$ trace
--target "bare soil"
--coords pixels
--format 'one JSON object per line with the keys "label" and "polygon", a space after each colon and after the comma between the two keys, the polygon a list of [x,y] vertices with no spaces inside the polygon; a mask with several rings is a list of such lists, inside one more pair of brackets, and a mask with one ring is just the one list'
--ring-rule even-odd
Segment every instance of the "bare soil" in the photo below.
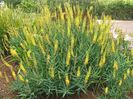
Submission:
{"label": "bare soil", "polygon": [[[5,72],[6,73],[8,78],[9,78],[9,82],[8,83],[3,75],[2,79],[1,77],[0,80],[0,99],[2,98],[3,99],[10,98],[8,99],[13,99],[14,98],[16,94],[11,91],[9,87],[11,82],[13,79],[11,75],[11,71],[10,70],[7,66],[3,65],[3,63],[4,62],[0,61],[0,70],[4,76],[4,73]],[[13,62],[12,64],[14,67],[15,68],[16,68],[15,65],[17,63]],[[8,60],[10,59],[5,59]]]}

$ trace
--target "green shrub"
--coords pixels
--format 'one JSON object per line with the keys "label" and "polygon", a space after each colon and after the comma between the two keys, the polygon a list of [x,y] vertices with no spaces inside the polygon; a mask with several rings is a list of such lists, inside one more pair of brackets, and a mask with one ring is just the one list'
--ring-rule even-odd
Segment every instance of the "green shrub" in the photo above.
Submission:
{"label": "green shrub", "polygon": [[[41,8],[45,6],[49,6],[50,10],[54,10],[57,9],[58,6],[61,5],[63,6],[64,3],[69,2],[70,2],[71,5],[74,5],[79,4],[80,6],[80,7],[84,8],[88,7],[91,1],[82,0],[84,1],[78,0],[70,0],[72,1],[66,0],[12,0],[14,1],[10,0],[5,0],[6,4],[10,7],[16,8],[17,7],[21,8],[26,12],[38,12],[42,9]],[[97,2],[95,0],[93,1]]]}
{"label": "green shrub", "polygon": [[4,53],[2,52],[6,51],[4,52],[8,51],[9,46],[8,42],[10,31],[9,32],[10,28],[12,28],[13,27],[17,29],[19,26],[19,29],[21,25],[22,27],[22,21],[24,21],[20,19],[23,17],[25,17],[25,14],[20,12],[17,10],[12,10],[8,8],[1,8],[0,11],[0,53]]}
{"label": "green shrub", "polygon": [[103,22],[99,23],[97,22],[97,18],[93,18],[90,13],[89,15],[90,9],[86,13],[77,5],[72,7],[67,3],[62,11],[61,7],[55,12],[50,11],[48,7],[44,7],[41,13],[34,16],[32,22],[25,18],[23,22],[24,25],[20,28],[14,28],[10,29],[10,41],[9,39],[10,46],[10,50],[11,54],[14,58],[18,60],[19,64],[19,70],[16,75],[11,67],[12,74],[15,80],[13,83],[13,90],[18,92],[18,97],[28,98],[32,99],[44,94],[49,95],[63,96],[82,92],[86,93],[88,90],[92,90],[97,93],[100,92],[104,97],[109,98],[122,98],[128,91],[132,90],[133,86],[132,80],[133,72],[132,66],[133,55],[128,48],[128,42],[124,41],[122,34],[119,34],[118,38],[119,39],[115,40],[110,32],[111,25],[109,21],[111,19],[108,17],[103,17]]}
{"label": "green shrub", "polygon": [[[7,9],[0,9],[0,53],[3,53],[4,49],[5,50],[3,41],[4,42],[5,41],[6,42],[4,38],[5,38],[5,37],[8,33],[8,28],[10,23],[9,19],[10,21],[10,15],[11,15],[9,11],[7,11],[9,13],[4,13],[7,12],[5,10]],[[8,39],[8,38],[7,37],[7,39]]]}
{"label": "green shrub", "polygon": [[3,0],[7,5],[11,7],[15,7],[20,4],[22,0]]}
{"label": "green shrub", "polygon": [[42,7],[42,5],[43,7],[46,2],[46,0],[22,0],[20,6],[24,11],[29,12],[36,12],[40,10],[41,10]]}
{"label": "green shrub", "polygon": [[69,2],[70,2],[71,5],[74,5],[79,4],[82,9],[86,9],[88,7],[93,6],[93,14],[94,16],[98,16],[100,19],[103,14],[112,16],[113,19],[125,19],[132,20],[133,18],[133,13],[132,15],[133,7],[133,1],[129,0],[117,0],[119,1],[114,0],[110,1],[111,0],[4,0],[7,4],[8,5],[11,7],[13,6],[14,7],[18,7],[22,8],[25,12],[39,12],[43,6],[50,6],[48,7],[52,10],[58,9],[56,8],[60,5],[64,6],[63,5],[64,3]]}
{"label": "green shrub", "polygon": [[96,15],[100,17],[102,14],[108,15],[112,16],[113,19],[120,20],[132,20],[133,18],[133,13],[132,15],[133,7],[133,1],[131,0],[132,1],[128,0],[117,0],[119,1],[115,0],[106,2],[108,0],[104,1],[106,0],[99,0],[99,3],[92,3],[93,7],[94,5],[94,9],[93,11],[94,15]]}

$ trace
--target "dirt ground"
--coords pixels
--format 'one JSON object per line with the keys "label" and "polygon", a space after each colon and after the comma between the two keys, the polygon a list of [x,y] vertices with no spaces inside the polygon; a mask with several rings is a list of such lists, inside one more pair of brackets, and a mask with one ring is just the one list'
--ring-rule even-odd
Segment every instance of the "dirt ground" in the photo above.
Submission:
{"label": "dirt ground", "polygon": [[[8,99],[13,99],[13,98],[15,95],[15,93],[11,92],[10,88],[9,87],[10,83],[13,79],[11,75],[11,72],[9,68],[4,65],[1,64],[3,64],[1,60],[0,63],[0,70],[2,73],[3,76],[5,71],[6,72],[8,79],[9,77],[9,82],[6,81],[5,77],[0,78],[0,99],[5,99],[10,98]],[[13,63],[12,64],[15,68],[15,63]],[[8,58],[7,60],[9,60]]]}

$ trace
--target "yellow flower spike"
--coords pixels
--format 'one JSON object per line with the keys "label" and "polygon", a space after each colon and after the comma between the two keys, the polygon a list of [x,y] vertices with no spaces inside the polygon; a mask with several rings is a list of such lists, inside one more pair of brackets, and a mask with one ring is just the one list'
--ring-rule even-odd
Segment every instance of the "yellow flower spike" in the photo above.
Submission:
{"label": "yellow flower spike", "polygon": [[3,76],[2,72],[0,70],[0,78],[4,77]]}
{"label": "yellow flower spike", "polygon": [[[64,14],[62,10],[61,6],[59,6],[60,17],[61,21],[64,21]],[[54,13],[55,15],[56,18],[56,13]]]}
{"label": "yellow flower spike", "polygon": [[95,33],[93,39],[94,44],[95,43],[97,39],[97,33]]}
{"label": "yellow flower spike", "polygon": [[11,65],[2,58],[4,57],[1,57],[2,62],[6,65],[6,66],[11,68],[13,66]]}
{"label": "yellow flower spike", "polygon": [[99,64],[100,69],[103,65],[103,61],[101,57]]}
{"label": "yellow flower spike", "polygon": [[11,73],[14,79],[16,80],[17,77],[15,72],[11,66],[10,71],[11,69]]}
{"label": "yellow flower spike", "polygon": [[17,54],[16,50],[11,48],[10,51],[11,55],[15,57],[18,57],[18,52]]}
{"label": "yellow flower spike", "polygon": [[27,79],[26,78],[25,83],[29,83],[29,80]]}
{"label": "yellow flower spike", "polygon": [[44,12],[44,19],[46,23],[49,23],[50,19],[50,12],[48,7],[44,7],[43,11],[44,10],[43,14]]}
{"label": "yellow flower spike", "polygon": [[27,72],[22,63],[23,62],[20,62],[20,66],[19,64],[21,70],[22,70],[25,75]]}
{"label": "yellow flower spike", "polygon": [[4,64],[8,67],[12,67],[12,65],[11,65],[5,61],[4,60]]}
{"label": "yellow flower spike", "polygon": [[118,85],[121,86],[122,84],[122,79],[120,80]]}
{"label": "yellow flower spike", "polygon": [[9,79],[6,73],[7,72],[4,72],[4,76],[5,78],[7,83],[9,83]]}
{"label": "yellow flower spike", "polygon": [[67,29],[68,30],[68,34],[67,34],[69,38],[71,30],[69,26]]}
{"label": "yellow flower spike", "polygon": [[34,46],[36,46],[36,44],[35,40],[33,36],[29,37],[31,38],[31,41]]}
{"label": "yellow flower spike", "polygon": [[55,74],[54,76],[55,73],[54,72],[54,67],[52,65],[49,69],[49,73],[51,78],[54,79]]}
{"label": "yellow flower spike", "polygon": [[105,65],[106,59],[106,53],[104,53],[103,56],[103,62]]}
{"label": "yellow flower spike", "polygon": [[133,57],[133,49],[131,49],[131,54]]}
{"label": "yellow flower spike", "polygon": [[50,55],[48,53],[47,58],[47,65],[50,61]]}
{"label": "yellow flower spike", "polygon": [[71,48],[75,47],[74,46],[75,40],[74,39],[74,35],[72,35],[71,40]]}
{"label": "yellow flower spike", "polygon": [[128,67],[127,72],[128,77],[130,74],[130,69]]}
{"label": "yellow flower spike", "polygon": [[35,26],[33,26],[33,29],[34,33],[37,33],[37,27]]}
{"label": "yellow flower spike", "polygon": [[45,52],[46,50],[43,42],[44,38],[42,37],[40,37],[40,42],[39,40],[38,46],[43,54],[44,55],[47,53]]}
{"label": "yellow flower spike", "polygon": [[103,54],[105,46],[102,46],[101,48],[101,52],[99,53]]}
{"label": "yellow flower spike", "polygon": [[89,53],[87,51],[84,63],[84,65],[87,65],[89,61]]}
{"label": "yellow flower spike", "polygon": [[14,79],[16,80],[17,77],[15,72],[12,68],[11,71],[11,72]]}
{"label": "yellow flower spike", "polygon": [[68,87],[70,85],[70,81],[67,73],[65,77],[65,82]]}
{"label": "yellow flower spike", "polygon": [[86,18],[84,18],[82,28],[82,32],[84,32],[86,27]]}
{"label": "yellow flower spike", "polygon": [[20,43],[20,46],[24,49],[26,49],[23,43]]}
{"label": "yellow flower spike", "polygon": [[75,20],[75,24],[78,28],[79,27],[80,21],[79,22],[79,18],[80,17],[76,16]]}
{"label": "yellow flower spike", "polygon": [[116,71],[114,69],[113,73],[113,77],[115,80],[116,76]]}
{"label": "yellow flower spike", "polygon": [[29,34],[28,29],[26,26],[24,26],[23,31],[24,33]]}
{"label": "yellow flower spike", "polygon": [[106,39],[104,36],[101,43],[102,46],[105,45]]}
{"label": "yellow flower spike", "polygon": [[70,19],[73,20],[73,9],[71,8],[69,3],[65,3],[64,5],[65,7],[65,11]]}
{"label": "yellow flower spike", "polygon": [[49,35],[47,33],[45,37],[46,39],[46,40],[48,43],[49,45],[51,43],[49,37]]}
{"label": "yellow flower spike", "polygon": [[73,20],[73,11],[72,6],[71,8],[69,4],[68,9],[71,20]]}
{"label": "yellow flower spike", "polygon": [[56,53],[58,48],[58,40],[55,40],[54,45],[54,53]]}
{"label": "yellow flower spike", "polygon": [[88,71],[85,77],[84,83],[86,84],[88,81],[90,77],[91,73],[91,67],[89,67]]}
{"label": "yellow flower spike", "polygon": [[102,68],[106,61],[106,54],[104,52],[104,54],[101,58],[99,63],[99,67]]}
{"label": "yellow flower spike", "polygon": [[127,78],[127,74],[125,72],[124,75],[123,79],[126,80]]}
{"label": "yellow flower spike", "polygon": [[89,29],[92,34],[93,30],[94,24],[92,20],[90,20],[90,29]]}
{"label": "yellow flower spike", "polygon": [[18,77],[20,81],[25,82],[25,81],[22,75],[18,74]]}
{"label": "yellow flower spike", "polygon": [[113,54],[115,51],[115,43],[112,39],[112,44],[111,42],[112,46],[111,44]]}
{"label": "yellow flower spike", "polygon": [[77,76],[78,77],[80,77],[81,71],[79,66],[78,65]]}
{"label": "yellow flower spike", "polygon": [[71,50],[70,48],[71,52],[71,54],[74,58],[74,52],[73,51],[75,40],[74,39],[74,35],[72,35],[71,38]]}
{"label": "yellow flower spike", "polygon": [[117,72],[118,68],[118,64],[117,61],[114,61],[114,65],[113,66],[114,70],[116,70]]}
{"label": "yellow flower spike", "polygon": [[69,48],[67,53],[66,60],[66,65],[69,66],[70,65],[71,53]]}
{"label": "yellow flower spike", "polygon": [[67,32],[68,38],[70,36],[71,30],[71,23],[69,18],[67,18]]}
{"label": "yellow flower spike", "polygon": [[98,40],[101,44],[103,37],[103,33],[101,33],[98,39]]}
{"label": "yellow flower spike", "polygon": [[29,49],[27,53],[28,58],[31,58],[31,51]]}
{"label": "yellow flower spike", "polygon": [[108,94],[109,88],[107,86],[104,90],[105,94]]}
{"label": "yellow flower spike", "polygon": [[74,55],[73,48],[69,49],[71,50],[71,54],[74,58]]}
{"label": "yellow flower spike", "polygon": [[39,47],[41,51],[43,54],[44,56],[46,54],[45,49],[42,45],[39,44]]}

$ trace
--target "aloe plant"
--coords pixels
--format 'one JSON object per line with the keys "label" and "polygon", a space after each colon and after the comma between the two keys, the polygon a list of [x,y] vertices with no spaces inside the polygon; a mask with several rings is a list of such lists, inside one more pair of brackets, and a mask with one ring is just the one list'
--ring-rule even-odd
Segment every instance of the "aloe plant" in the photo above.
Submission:
{"label": "aloe plant", "polygon": [[10,68],[12,75],[14,79],[12,87],[14,91],[17,91],[19,95],[18,98],[28,98],[32,99],[44,94],[49,95],[64,96],[82,92],[87,93],[88,90],[92,90],[96,93],[101,92],[100,95],[101,97],[110,98],[120,98],[124,96],[126,92],[132,90],[133,87],[132,82],[133,71],[132,67],[133,59],[133,51],[128,49],[128,42],[124,41],[123,36],[119,32],[118,39],[114,39],[112,34],[110,31],[111,26],[110,22],[111,18],[108,16],[103,16],[102,22],[98,24],[97,17],[92,17],[91,10],[93,9],[88,9],[85,11],[81,9],[79,5],[72,6],[68,3],[65,3],[62,9],[62,5],[58,6],[56,10],[52,10],[47,6],[40,10],[40,13],[26,13],[19,10],[11,10],[11,18],[6,13],[1,16],[6,16],[11,21],[6,21],[10,23],[7,29],[9,33],[9,39],[7,39],[9,49],[7,49],[10,53],[13,60],[17,60],[18,64],[18,71],[16,74],[12,65],[8,62],[1,56],[2,61],[6,66]]}

